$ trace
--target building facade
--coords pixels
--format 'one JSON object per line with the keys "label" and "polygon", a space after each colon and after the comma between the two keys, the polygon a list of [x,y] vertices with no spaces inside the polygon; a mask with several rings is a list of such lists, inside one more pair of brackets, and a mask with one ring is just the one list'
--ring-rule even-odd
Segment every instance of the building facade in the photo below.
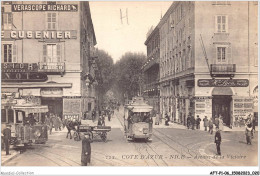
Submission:
{"label": "building facade", "polygon": [[258,6],[257,2],[236,2],[220,1],[196,2],[188,1],[186,2],[174,2],[158,24],[160,36],[160,110],[162,114],[168,113],[174,121],[186,125],[187,117],[189,114],[195,116],[199,115],[203,119],[205,115],[209,118],[222,115],[225,126],[239,126],[247,116],[257,111],[258,101],[257,93],[258,89],[258,37],[257,20]]}
{"label": "building facade", "polygon": [[95,50],[96,40],[88,2],[42,1],[35,2],[25,1],[11,1],[1,2],[2,14],[2,31],[1,35],[2,72],[2,116],[12,116],[12,107],[20,104],[20,100],[33,101],[40,105],[47,105],[50,113],[56,114],[63,118],[82,118],[86,111],[91,111],[96,107],[98,102],[96,88],[98,85],[98,78],[95,74],[99,72],[95,62]]}
{"label": "building facade", "polygon": [[160,75],[159,68],[160,48],[160,42],[159,29],[156,27],[155,29],[151,28],[147,35],[147,39],[145,43],[147,47],[147,60],[143,67],[142,68],[144,79],[144,87],[143,94],[146,101],[148,101],[148,104],[152,106],[156,112],[160,112],[159,103],[159,97],[160,93],[159,86],[159,73]]}

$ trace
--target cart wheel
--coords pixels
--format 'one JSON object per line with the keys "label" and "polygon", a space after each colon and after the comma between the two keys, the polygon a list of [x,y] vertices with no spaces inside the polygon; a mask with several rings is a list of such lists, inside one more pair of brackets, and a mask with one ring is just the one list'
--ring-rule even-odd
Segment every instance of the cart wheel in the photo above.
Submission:
{"label": "cart wheel", "polygon": [[105,142],[107,141],[107,133],[105,132],[104,131],[101,135],[101,139]]}

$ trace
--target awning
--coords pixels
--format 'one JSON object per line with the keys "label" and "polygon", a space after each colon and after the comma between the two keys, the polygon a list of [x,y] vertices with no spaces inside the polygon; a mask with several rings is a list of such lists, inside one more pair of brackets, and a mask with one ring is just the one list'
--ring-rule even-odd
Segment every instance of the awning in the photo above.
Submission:
{"label": "awning", "polygon": [[40,105],[38,106],[15,106],[11,107],[15,110],[18,110],[23,111],[29,114],[30,113],[44,113],[49,111],[48,108],[48,106],[44,105]]}
{"label": "awning", "polygon": [[50,87],[55,88],[70,88],[72,87],[72,83],[38,83],[32,82],[34,83],[2,83],[1,87],[3,88],[1,89],[6,88],[52,88]]}

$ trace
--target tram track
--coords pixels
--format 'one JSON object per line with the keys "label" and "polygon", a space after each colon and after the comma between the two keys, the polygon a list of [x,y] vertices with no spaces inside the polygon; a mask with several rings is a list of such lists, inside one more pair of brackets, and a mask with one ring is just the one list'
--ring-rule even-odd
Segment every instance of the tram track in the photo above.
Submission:
{"label": "tram track", "polygon": [[[194,156],[199,156],[200,154],[192,150],[185,145],[182,144],[178,141],[173,139],[166,134],[155,129],[152,129],[155,131],[160,134],[161,134],[160,138],[157,134],[153,133],[153,137],[154,136],[160,140],[161,142],[165,144],[172,149],[178,153],[182,155],[184,154],[188,154],[189,156],[188,160],[189,159],[196,157]],[[215,167],[216,165],[216,163],[211,161],[211,160],[205,158],[204,161],[205,159],[208,163],[204,162],[201,160],[199,159],[195,160],[201,163],[206,166],[210,164],[211,164],[210,166],[214,165]],[[167,142],[166,143],[167,139],[173,142],[178,145],[180,145],[177,147],[181,149],[181,151],[180,151],[173,147]],[[164,140],[162,139],[164,136]],[[193,144],[195,144],[194,142]]]}

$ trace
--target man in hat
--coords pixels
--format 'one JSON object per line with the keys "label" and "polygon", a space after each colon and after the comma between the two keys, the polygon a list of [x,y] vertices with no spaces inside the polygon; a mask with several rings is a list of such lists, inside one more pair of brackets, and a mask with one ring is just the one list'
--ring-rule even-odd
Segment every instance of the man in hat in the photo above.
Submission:
{"label": "man in hat", "polygon": [[10,155],[9,151],[11,136],[11,128],[10,130],[11,125],[7,124],[5,129],[3,130],[4,140],[6,152],[6,155]]}
{"label": "man in hat", "polygon": [[221,143],[221,134],[219,128],[216,128],[215,139],[216,146],[217,150],[217,154],[220,155],[221,155],[220,145]]}
{"label": "man in hat", "polygon": [[91,144],[90,137],[90,133],[85,133],[82,141],[82,146],[81,161],[81,165],[83,166],[87,166],[88,163],[90,163],[91,157],[91,147],[90,142]]}

